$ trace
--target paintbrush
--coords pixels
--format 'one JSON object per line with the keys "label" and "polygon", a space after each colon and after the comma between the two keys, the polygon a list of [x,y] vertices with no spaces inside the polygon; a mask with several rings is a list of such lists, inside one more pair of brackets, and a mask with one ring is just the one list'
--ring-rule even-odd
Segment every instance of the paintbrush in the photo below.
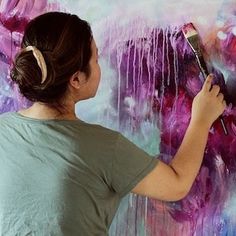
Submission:
{"label": "paintbrush", "polygon": [[[197,30],[195,28],[192,23],[188,23],[183,26],[182,31],[186,39],[195,55],[199,68],[205,79],[206,79],[209,74],[204,58],[202,54],[201,49],[200,38],[199,38]],[[228,131],[225,124],[224,120],[222,116],[219,117],[223,129],[226,136],[227,134],[228,136]]]}

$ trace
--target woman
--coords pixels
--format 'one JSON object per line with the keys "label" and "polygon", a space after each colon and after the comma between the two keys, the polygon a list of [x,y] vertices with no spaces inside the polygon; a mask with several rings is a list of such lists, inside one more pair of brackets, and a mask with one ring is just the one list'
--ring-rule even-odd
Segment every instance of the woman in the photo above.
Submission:
{"label": "woman", "polygon": [[75,103],[95,96],[100,80],[100,68],[98,62],[97,48],[88,23],[71,14],[55,12],[51,12],[40,16],[32,20],[27,27],[22,42],[22,49],[17,56],[10,77],[18,84],[20,91],[25,97],[33,102],[32,106],[14,113],[7,113],[0,116],[0,214],[0,225],[1,235],[84,235],[108,235],[108,230],[122,197],[130,192],[166,201],[176,201],[186,196],[199,170],[202,160],[209,130],[212,124],[224,110],[226,106],[223,95],[219,92],[220,88],[214,85],[211,89],[212,76],[208,77],[201,90],[193,101],[191,121],[179,150],[169,165],[151,157],[129,141],[119,133],[97,125],[88,124],[78,119],[75,114]]}

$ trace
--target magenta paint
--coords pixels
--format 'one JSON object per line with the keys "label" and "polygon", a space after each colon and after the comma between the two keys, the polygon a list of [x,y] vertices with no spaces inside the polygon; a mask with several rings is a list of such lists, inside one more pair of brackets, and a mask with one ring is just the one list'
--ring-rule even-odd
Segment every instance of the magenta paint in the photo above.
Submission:
{"label": "magenta paint", "polygon": [[[117,23],[110,21],[102,26],[108,30],[102,37],[104,48],[100,48],[102,58],[109,62],[109,67],[117,75],[110,79],[117,84],[112,91],[112,98],[109,102],[114,112],[111,116],[114,127],[131,137],[137,137],[137,143],[150,153],[158,143],[152,143],[145,139],[150,135],[155,135],[151,131],[155,128],[160,129],[160,159],[168,163],[178,149],[190,119],[191,104],[194,97],[201,88],[203,77],[202,79],[193,54],[181,32],[182,24],[165,26],[143,27],[142,19],[138,17],[132,24],[117,28]],[[236,224],[234,210],[236,211],[235,196],[236,161],[236,124],[235,120],[236,110],[232,95],[234,93],[228,93],[231,104],[225,112],[226,121],[230,134],[225,138],[220,125],[217,121],[210,133],[202,167],[188,196],[180,202],[168,203],[133,195],[127,196],[127,202],[121,204],[121,207],[114,220],[110,233],[113,236],[133,235],[162,236],[177,235],[175,236],[189,235],[206,236],[210,235],[229,236],[236,236]],[[1,1],[0,18],[1,22],[0,29],[1,33],[0,48],[0,112],[12,111],[28,106],[29,102],[22,98],[9,79],[9,69],[14,55],[19,50],[20,42],[25,26],[30,19],[44,12],[61,9],[57,2],[39,1],[13,1]],[[220,83],[223,90],[226,94],[226,85],[229,92],[235,82],[235,60],[236,56],[234,27],[236,23],[232,17],[231,26],[226,33],[226,40],[219,42],[220,62],[215,63],[214,72],[217,78],[216,82]],[[228,80],[225,85],[220,69]],[[128,32],[124,34],[117,29],[122,29]],[[214,51],[214,45],[210,49],[209,53]],[[100,116],[105,117],[105,113]]]}

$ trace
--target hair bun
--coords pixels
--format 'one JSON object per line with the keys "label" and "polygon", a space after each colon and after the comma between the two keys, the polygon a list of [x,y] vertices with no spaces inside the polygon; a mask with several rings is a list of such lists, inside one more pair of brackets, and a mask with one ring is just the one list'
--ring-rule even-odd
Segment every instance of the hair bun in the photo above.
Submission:
{"label": "hair bun", "polygon": [[22,41],[21,46],[23,50],[17,54],[11,73],[12,80],[16,82],[22,95],[31,101],[35,102],[36,101],[52,104],[56,104],[64,99],[68,86],[68,81],[73,74],[78,71],[84,72],[89,78],[90,70],[89,62],[92,55],[91,47],[92,37],[91,29],[88,23],[75,15],[61,12],[48,12],[31,20],[26,27]]}
{"label": "hair bun", "polygon": [[26,48],[22,49],[23,53],[25,51],[32,51],[33,54],[36,60],[38,65],[41,70],[42,75],[41,84],[46,80],[47,76],[47,66],[43,56],[39,49],[36,48],[38,47],[32,46],[27,46]]}
{"label": "hair bun", "polygon": [[[32,50],[26,50],[24,49],[18,53],[15,59],[15,62],[12,67],[10,76],[13,81],[17,83],[20,91],[25,97],[31,101],[42,101],[43,90],[47,89],[52,84],[55,79],[55,72],[53,64],[53,58],[50,54],[52,52],[40,52],[43,58],[45,65],[43,66],[47,68],[47,74],[42,74],[44,73],[39,65],[39,63]],[[42,58],[39,59],[42,60]]]}

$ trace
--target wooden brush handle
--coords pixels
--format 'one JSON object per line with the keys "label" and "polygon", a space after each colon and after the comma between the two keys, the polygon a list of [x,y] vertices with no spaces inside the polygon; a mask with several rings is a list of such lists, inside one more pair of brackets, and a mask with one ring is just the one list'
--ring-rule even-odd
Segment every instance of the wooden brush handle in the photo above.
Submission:
{"label": "wooden brush handle", "polygon": [[228,135],[228,131],[224,121],[224,119],[222,115],[219,117],[221,124],[221,125],[224,131],[225,135]]}
{"label": "wooden brush handle", "polygon": [[205,61],[202,55],[196,54],[196,56],[197,62],[202,73],[205,79],[206,79],[209,74]]}

